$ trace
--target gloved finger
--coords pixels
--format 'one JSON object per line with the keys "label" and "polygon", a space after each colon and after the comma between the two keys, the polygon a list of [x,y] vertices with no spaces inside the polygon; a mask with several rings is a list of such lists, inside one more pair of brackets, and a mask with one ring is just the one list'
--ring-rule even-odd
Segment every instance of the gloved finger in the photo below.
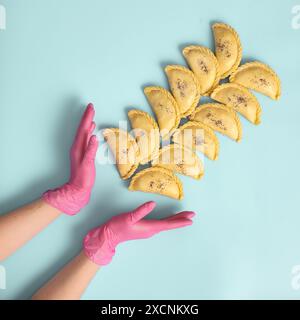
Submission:
{"label": "gloved finger", "polygon": [[75,151],[80,153],[84,151],[87,145],[89,138],[91,125],[95,114],[95,110],[94,109],[93,104],[89,103],[82,117],[79,127],[78,127],[73,146],[74,150]]}
{"label": "gloved finger", "polygon": [[176,218],[178,219],[164,220],[160,220],[156,221],[159,222],[156,224],[159,229],[158,231],[165,231],[173,229],[175,229],[191,225],[193,224],[193,221],[189,219],[183,218]]}
{"label": "gloved finger", "polygon": [[148,214],[155,208],[156,204],[154,201],[150,201],[143,204],[131,212],[130,215],[131,221],[133,224],[145,217]]}
{"label": "gloved finger", "polygon": [[96,126],[96,123],[93,121],[90,128],[90,134],[92,134]]}
{"label": "gloved finger", "polygon": [[195,212],[191,211],[185,211],[178,213],[167,217],[160,220],[171,220],[179,218],[186,218],[190,219],[194,217],[195,216]]}
{"label": "gloved finger", "polygon": [[88,145],[85,152],[83,160],[89,162],[94,162],[96,155],[98,147],[99,142],[98,141],[96,136],[94,134],[89,140]]}

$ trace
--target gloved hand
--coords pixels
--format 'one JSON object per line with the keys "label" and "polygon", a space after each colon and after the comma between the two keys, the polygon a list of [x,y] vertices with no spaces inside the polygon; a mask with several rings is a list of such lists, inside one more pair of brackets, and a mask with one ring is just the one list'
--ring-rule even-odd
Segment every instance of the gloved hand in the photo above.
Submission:
{"label": "gloved hand", "polygon": [[49,190],[43,194],[42,199],[50,205],[69,215],[74,215],[80,211],[89,201],[91,192],[95,179],[95,166],[94,162],[98,146],[98,141],[95,135],[92,134],[95,128],[95,124],[93,120],[95,112],[93,104],[89,104],[84,113],[77,131],[76,136],[71,149],[70,154],[71,169],[70,180],[62,186],[53,190]]}
{"label": "gloved hand", "polygon": [[110,263],[115,253],[115,249],[118,244],[125,241],[131,240],[148,238],[162,231],[184,227],[193,224],[191,219],[195,214],[194,212],[186,211],[174,215],[160,220],[148,220],[142,219],[153,210],[155,206],[155,202],[151,201],[143,204],[132,212],[124,213],[114,217],[105,224],[90,231],[84,239],[83,244],[84,250],[88,258],[95,263],[99,265],[105,265]]}

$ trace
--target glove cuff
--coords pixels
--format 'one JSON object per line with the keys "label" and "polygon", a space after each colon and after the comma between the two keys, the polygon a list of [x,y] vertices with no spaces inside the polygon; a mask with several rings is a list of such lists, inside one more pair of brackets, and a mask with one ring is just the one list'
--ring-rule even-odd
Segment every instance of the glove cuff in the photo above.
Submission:
{"label": "glove cuff", "polygon": [[51,206],[55,208],[68,215],[74,215],[78,213],[89,201],[90,197],[90,192],[88,191],[81,190],[75,187],[68,183],[56,189],[46,191],[42,196],[42,199]]}
{"label": "glove cuff", "polygon": [[110,263],[115,253],[115,246],[112,242],[111,239],[113,236],[110,230],[105,224],[104,226],[99,227],[92,230],[86,235],[83,241],[83,245],[84,251],[88,258],[93,262],[97,264],[102,266],[106,265]]}

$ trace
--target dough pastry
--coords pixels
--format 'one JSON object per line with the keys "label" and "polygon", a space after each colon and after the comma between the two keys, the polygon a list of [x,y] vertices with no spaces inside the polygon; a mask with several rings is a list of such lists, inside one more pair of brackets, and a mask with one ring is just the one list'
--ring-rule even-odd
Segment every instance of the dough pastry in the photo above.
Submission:
{"label": "dough pastry", "polygon": [[215,41],[215,53],[218,61],[220,74],[222,79],[228,76],[237,69],[241,61],[242,57],[242,48],[240,40],[238,35],[236,31],[230,26],[226,24],[220,23],[215,23],[212,27],[214,35]]}
{"label": "dough pastry", "polygon": [[200,179],[204,173],[204,169],[203,165],[201,161],[194,151],[188,148],[186,148],[182,145],[177,144],[174,144],[163,147],[160,151],[158,157],[152,161],[152,165],[162,167],[170,170],[174,172],[189,176],[196,179]]}
{"label": "dough pastry", "polygon": [[252,89],[265,95],[275,100],[279,100],[281,93],[281,87],[280,80],[276,73],[268,66],[260,62],[251,62],[243,65],[238,68],[235,73],[232,74],[230,78],[230,82],[236,83],[242,85],[247,88]]}
{"label": "dough pastry", "polygon": [[103,135],[109,146],[114,156],[118,170],[122,179],[129,179],[136,170],[138,166],[139,160],[139,152],[138,147],[135,140],[127,131],[117,128],[108,128],[103,131]]}
{"label": "dough pastry", "polygon": [[141,191],[151,193],[155,193],[170,197],[176,199],[181,200],[183,197],[183,189],[182,185],[180,181],[171,171],[164,168],[158,167],[152,167],[143,170],[138,173],[133,177],[129,186],[129,190],[134,191]]}
{"label": "dough pastry", "polygon": [[219,86],[215,89],[211,95],[211,98],[228,106],[233,108],[234,110],[238,112],[251,122],[255,124],[259,124],[260,122],[261,108],[259,103],[255,96],[247,89],[240,85],[233,83],[227,83]]}
{"label": "dough pastry", "polygon": [[194,73],[187,68],[179,65],[170,65],[165,68],[171,90],[171,91],[177,103],[182,117],[186,117],[192,113],[196,107],[199,101],[200,97],[200,85],[198,79],[195,77]]}
{"label": "dough pastry", "polygon": [[156,116],[159,125],[160,133],[163,139],[167,139],[174,129],[178,127],[180,120],[180,115],[179,108],[175,100],[169,91],[161,87],[147,87],[143,90]]}
{"label": "dough pastry", "polygon": [[218,103],[208,103],[199,106],[190,117],[190,120],[202,122],[214,130],[219,132],[223,134],[236,141],[240,141],[242,136],[242,128],[239,117],[237,115],[231,108],[225,105]]}
{"label": "dough pastry", "polygon": [[128,116],[132,126],[137,143],[139,148],[140,154],[140,163],[145,164],[153,159],[158,154],[160,143],[159,129],[157,124],[155,120],[146,112],[139,110],[133,109],[128,112]]}
{"label": "dough pastry", "polygon": [[219,68],[217,59],[211,50],[205,47],[199,46],[189,46],[183,49],[183,54],[188,64],[194,73],[200,83],[201,95],[208,95],[212,90],[212,89],[218,85],[220,78]]}
{"label": "dough pastry", "polygon": [[182,145],[191,149],[196,150],[201,152],[211,160],[215,160],[218,158],[219,150],[219,142],[213,130],[206,125],[202,123],[194,121],[189,121],[178,129],[173,136],[173,142]]}

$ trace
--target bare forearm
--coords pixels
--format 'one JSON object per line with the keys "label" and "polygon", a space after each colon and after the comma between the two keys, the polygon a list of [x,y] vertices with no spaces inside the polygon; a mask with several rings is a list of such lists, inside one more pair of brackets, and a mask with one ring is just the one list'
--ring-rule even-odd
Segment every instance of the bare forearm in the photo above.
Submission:
{"label": "bare forearm", "polygon": [[70,262],[58,273],[44,286],[31,298],[34,300],[78,300],[82,295],[100,267],[96,264],[90,261],[82,251],[78,256],[77,256]]}
{"label": "bare forearm", "polygon": [[44,202],[44,201],[40,199],[4,215],[0,216],[0,261],[6,258],[31,239],[53,221],[60,215],[60,211]]}

